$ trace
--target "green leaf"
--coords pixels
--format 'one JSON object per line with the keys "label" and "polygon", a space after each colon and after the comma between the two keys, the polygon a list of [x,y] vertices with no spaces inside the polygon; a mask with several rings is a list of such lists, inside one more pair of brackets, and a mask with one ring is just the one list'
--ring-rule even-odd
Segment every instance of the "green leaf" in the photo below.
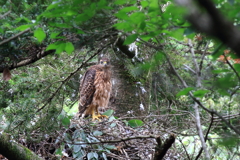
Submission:
{"label": "green leaf", "polygon": [[144,8],[148,6],[148,4],[149,6],[148,1],[142,1],[140,2],[142,7]]}
{"label": "green leaf", "polygon": [[113,145],[104,144],[103,146],[108,149],[111,150],[117,148]]}
{"label": "green leaf", "polygon": [[138,127],[143,126],[143,121],[136,119],[131,119],[133,120],[129,120],[128,123],[131,127],[135,128]]}
{"label": "green leaf", "polygon": [[112,110],[108,110],[106,111],[101,115],[105,115],[109,117],[113,114],[114,111]]}
{"label": "green leaf", "polygon": [[118,5],[122,5],[128,2],[125,0],[116,0],[114,3]]}
{"label": "green leaf", "polygon": [[113,128],[116,126],[116,123],[111,123],[110,127]]}
{"label": "green leaf", "polygon": [[46,51],[51,50],[55,50],[57,47],[58,46],[54,43],[49,45],[48,46],[46,49]]}
{"label": "green leaf", "polygon": [[131,7],[126,7],[120,10],[119,12],[128,12],[136,10],[139,10],[138,7],[134,6],[129,6]]}
{"label": "green leaf", "polygon": [[63,43],[57,46],[59,47],[56,49],[56,53],[59,54],[63,52],[65,48],[65,43]]}
{"label": "green leaf", "polygon": [[56,155],[62,155],[62,149],[60,148],[58,148],[55,152]]}
{"label": "green leaf", "polygon": [[51,40],[52,39],[55,39],[60,33],[61,32],[52,32],[50,35]]}
{"label": "green leaf", "polygon": [[119,12],[115,14],[114,15],[118,18],[124,20],[128,20],[129,19],[128,15],[124,12]]}
{"label": "green leaf", "polygon": [[70,125],[70,119],[66,117],[62,119],[62,124],[67,127],[68,126]]}
{"label": "green leaf", "polygon": [[23,31],[31,27],[33,25],[28,25],[30,24],[26,25],[22,25],[16,28],[15,30],[18,30]]}
{"label": "green leaf", "polygon": [[119,30],[123,30],[127,32],[127,31],[131,32],[134,28],[129,22],[119,22],[121,23],[117,23],[112,26]]}
{"label": "green leaf", "polygon": [[103,133],[100,131],[97,130],[93,132],[93,135],[96,136],[101,136]]}
{"label": "green leaf", "polygon": [[49,5],[48,6],[46,10],[50,10],[56,8],[57,8],[60,3],[56,1],[55,2]]}
{"label": "green leaf", "polygon": [[74,145],[73,148],[74,153],[78,153],[81,149],[81,145]]}
{"label": "green leaf", "polygon": [[207,90],[198,90],[196,91],[192,94],[196,97],[197,97],[201,98],[204,97],[205,94],[211,91]]}
{"label": "green leaf", "polygon": [[114,116],[110,116],[108,122],[110,122],[116,119],[115,118]]}
{"label": "green leaf", "polygon": [[65,46],[65,51],[69,54],[70,54],[74,51],[74,47],[72,43],[71,42],[67,42]]}
{"label": "green leaf", "polygon": [[212,70],[212,73],[216,74],[230,72],[230,70],[228,69],[219,69],[217,70]]}
{"label": "green leaf", "polygon": [[186,88],[185,88],[179,92],[178,92],[176,96],[179,97],[183,95],[187,95],[190,91],[194,89],[193,87],[188,87]]}
{"label": "green leaf", "polygon": [[178,40],[183,40],[184,36],[184,29],[177,29],[173,30],[171,33],[170,31],[170,36],[177,39]]}
{"label": "green leaf", "polygon": [[94,152],[91,152],[87,154],[87,159],[90,160],[94,158]]}
{"label": "green leaf", "polygon": [[231,73],[228,74],[224,77],[220,78],[215,81],[214,82],[214,83],[218,89],[222,89],[227,90],[231,88],[231,87],[235,87],[237,85],[237,81],[234,80],[232,76],[234,75]]}
{"label": "green leaf", "polygon": [[107,157],[105,153],[103,151],[102,155],[103,159],[106,160],[107,160]]}
{"label": "green leaf", "polygon": [[129,18],[130,19],[132,23],[136,24],[140,24],[145,21],[146,17],[144,13],[140,12],[136,12],[132,14],[131,14]]}
{"label": "green leaf", "polygon": [[36,37],[39,42],[42,42],[46,37],[46,35],[42,28],[38,28],[38,29],[34,31],[34,37]]}
{"label": "green leaf", "polygon": [[138,35],[139,34],[133,34],[129,36],[125,39],[124,44],[125,45],[131,44],[132,43],[137,39]]}

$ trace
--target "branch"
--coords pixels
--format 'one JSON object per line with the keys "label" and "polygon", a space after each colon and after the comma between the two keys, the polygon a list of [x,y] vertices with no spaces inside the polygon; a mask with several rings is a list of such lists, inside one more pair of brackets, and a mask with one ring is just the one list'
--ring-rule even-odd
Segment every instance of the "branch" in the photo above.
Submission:
{"label": "branch", "polygon": [[[203,132],[202,128],[200,115],[199,112],[198,104],[195,101],[194,107],[193,107],[195,112],[196,126],[198,133],[202,146],[203,150],[204,150],[206,159],[210,160],[210,155],[207,149],[207,146],[204,139]],[[197,73],[196,76],[197,80],[196,85],[196,87],[200,88],[201,86],[201,73],[197,62],[195,58],[194,59],[195,53],[193,46],[192,41],[189,39],[188,43],[190,47],[190,49],[192,56],[193,62],[195,66],[196,72]]]}
{"label": "branch", "polygon": [[[204,139],[206,143],[207,139],[207,138],[211,128],[214,121],[213,120],[214,118],[212,113],[211,116],[211,122],[209,126],[206,134]],[[198,154],[195,159],[195,160],[199,160],[198,159],[200,156],[203,150],[202,146]]]}
{"label": "branch", "polygon": [[33,152],[27,148],[21,145],[9,140],[9,136],[5,134],[0,134],[0,154],[4,155],[7,159],[12,160],[16,160],[14,159],[21,160],[43,160],[43,159],[39,157]]}
{"label": "branch", "polygon": [[21,32],[20,32],[13,36],[0,42],[0,46],[1,45],[10,41],[14,39],[27,32],[30,31],[30,28],[29,28],[25,30]]}
{"label": "branch", "polygon": [[116,140],[105,141],[93,142],[75,143],[70,143],[66,142],[66,143],[76,145],[82,145],[89,144],[89,145],[93,144],[97,144],[110,143],[116,143],[123,142],[135,139],[142,139],[157,138],[153,135],[149,135],[145,136],[143,135],[141,136],[134,136],[120,139]]}
{"label": "branch", "polygon": [[[24,66],[29,65],[27,64],[31,64],[46,56],[51,54],[52,53],[56,51],[54,50],[50,50],[48,51],[43,51],[38,54],[36,55],[38,56],[32,56],[31,58],[27,59],[24,60],[19,62],[20,63],[13,64],[9,66],[8,67],[9,71],[10,70]],[[1,74],[4,70],[4,68],[0,68],[0,72]]]}
{"label": "branch", "polygon": [[175,136],[173,135],[169,135],[171,136],[167,139],[166,140],[162,146],[160,137],[157,137],[156,140],[158,144],[157,145],[155,149],[155,152],[153,160],[162,160],[164,156],[165,156],[167,152],[171,147],[172,145],[175,141]]}
{"label": "branch", "polygon": [[7,16],[7,15],[11,13],[11,10],[2,15],[0,15],[0,19],[2,19]]}
{"label": "branch", "polygon": [[194,0],[196,1],[198,5],[196,5],[193,1],[189,0],[176,0],[179,4],[187,8],[188,12],[186,18],[195,28],[196,29],[211,36],[213,36],[217,38],[225,44],[234,50],[239,57],[240,57],[240,32],[237,27],[234,26],[232,22],[228,21],[217,9],[214,4],[211,0]]}
{"label": "branch", "polygon": [[[205,107],[198,99],[194,97],[191,91],[190,90],[189,94],[192,99],[203,109],[209,113],[211,114],[215,114],[217,116],[230,128],[236,133],[239,135],[240,135],[240,131],[229,123],[226,119],[222,117],[219,113],[213,110],[211,110]],[[188,86],[184,80],[182,78],[177,72],[173,65],[172,64],[167,54],[165,52],[165,56],[167,60],[167,61],[169,64],[173,72],[177,77],[186,89]]]}
{"label": "branch", "polygon": [[116,43],[116,45],[124,54],[128,56],[128,58],[132,59],[135,55],[135,52],[134,51],[130,51],[128,46],[126,45],[124,45],[124,39],[120,38],[119,38]]}
{"label": "branch", "polygon": [[182,142],[182,140],[180,139],[178,139],[180,143],[181,143],[186,154],[188,158],[188,160],[192,160],[191,159],[188,153],[186,148]]}

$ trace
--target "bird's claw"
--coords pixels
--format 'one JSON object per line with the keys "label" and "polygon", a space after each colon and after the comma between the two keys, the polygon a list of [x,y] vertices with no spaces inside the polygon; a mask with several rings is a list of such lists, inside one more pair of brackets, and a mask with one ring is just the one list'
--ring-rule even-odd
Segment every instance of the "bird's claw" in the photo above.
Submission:
{"label": "bird's claw", "polygon": [[101,121],[100,117],[101,118],[108,118],[108,116],[99,114],[95,115],[92,115],[92,121],[96,120],[95,119],[99,121]]}

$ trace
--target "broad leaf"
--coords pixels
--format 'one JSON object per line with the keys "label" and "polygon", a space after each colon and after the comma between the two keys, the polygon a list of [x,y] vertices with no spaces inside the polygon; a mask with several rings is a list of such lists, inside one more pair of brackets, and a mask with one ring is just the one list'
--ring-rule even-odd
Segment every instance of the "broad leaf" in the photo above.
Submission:
{"label": "broad leaf", "polygon": [[209,92],[209,90],[198,90],[196,91],[192,94],[196,97],[197,97],[201,98],[204,97],[205,94]]}
{"label": "broad leaf", "polygon": [[70,54],[74,51],[74,47],[72,43],[71,42],[67,42],[65,46],[65,51],[69,54]]}
{"label": "broad leaf", "polygon": [[195,88],[191,87],[188,87],[186,88],[185,88],[179,92],[178,92],[176,96],[179,97],[183,95],[186,95]]}
{"label": "broad leaf", "polygon": [[125,45],[131,44],[132,43],[137,39],[138,35],[139,34],[133,34],[129,36],[128,36],[124,42]]}
{"label": "broad leaf", "polygon": [[70,119],[66,117],[62,119],[62,124],[67,127],[68,126],[70,125]]}
{"label": "broad leaf", "polygon": [[39,42],[42,42],[46,37],[46,35],[42,28],[38,28],[38,29],[34,31],[34,37],[36,37]]}
{"label": "broad leaf", "polygon": [[96,136],[101,136],[103,133],[100,131],[97,130],[93,132],[93,135]]}
{"label": "broad leaf", "polygon": [[143,126],[143,121],[136,119],[131,119],[133,120],[129,120],[128,123],[131,127],[135,128],[138,127]]}
{"label": "broad leaf", "polygon": [[108,110],[106,111],[101,115],[105,115],[109,117],[113,114],[114,111],[112,110]]}

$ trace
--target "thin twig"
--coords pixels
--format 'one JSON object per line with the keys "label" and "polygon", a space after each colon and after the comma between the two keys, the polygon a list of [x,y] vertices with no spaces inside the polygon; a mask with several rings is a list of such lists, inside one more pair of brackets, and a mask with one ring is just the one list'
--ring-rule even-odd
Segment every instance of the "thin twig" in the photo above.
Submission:
{"label": "thin twig", "polygon": [[11,13],[11,10],[9,10],[9,11],[2,15],[0,15],[0,19],[2,19],[7,16],[7,15]]}
{"label": "thin twig", "polygon": [[181,143],[186,154],[189,160],[191,160],[191,159],[188,153],[186,148],[182,142],[182,140],[180,139],[178,139],[180,143]]}
{"label": "thin twig", "polygon": [[30,28],[29,28],[25,30],[21,32],[20,32],[13,36],[0,42],[0,46],[1,45],[10,41],[14,39],[27,32],[30,31]]}
{"label": "thin twig", "polygon": [[147,139],[154,138],[155,140],[156,136],[154,135],[146,135],[148,136],[143,135],[141,136],[134,136],[120,139],[107,141],[92,142],[76,143],[77,142],[71,143],[67,142],[65,143],[76,145],[81,145],[90,144],[88,145],[97,144],[110,143],[114,143],[125,142],[130,140],[139,139]]}
{"label": "thin twig", "polygon": [[[217,116],[230,128],[239,135],[240,135],[240,131],[236,128],[234,127],[225,119],[217,112],[213,110],[211,110],[205,107],[198,99],[194,97],[191,91],[190,90],[189,94],[192,99],[196,102],[197,102],[200,107],[206,111],[211,114],[215,114]],[[182,78],[177,72],[173,65],[172,64],[167,54],[165,52],[165,56],[167,60],[167,61],[169,64],[173,72],[177,77],[186,89],[188,86],[184,80]]]}
{"label": "thin twig", "polygon": [[[204,139],[205,141],[206,142],[208,138],[208,134],[210,133],[210,130],[214,121],[213,122],[214,117],[213,119],[213,114],[211,114],[211,122],[209,126],[206,134]],[[195,159],[195,160],[199,160],[198,159],[200,156],[203,150],[202,146],[198,154]]]}
{"label": "thin twig", "polygon": [[[203,150],[204,150],[206,159],[209,159],[210,160],[210,155],[207,149],[207,146],[204,140],[203,132],[202,128],[200,115],[199,112],[198,104],[195,101],[194,107],[193,107],[195,112],[196,126],[198,133],[202,146]],[[195,58],[194,59],[195,53],[191,39],[189,39],[188,42],[192,56],[193,62],[195,66],[196,72],[197,73],[196,76],[197,80],[196,85],[197,88],[200,88],[202,86],[201,81],[201,74],[199,66]]]}

